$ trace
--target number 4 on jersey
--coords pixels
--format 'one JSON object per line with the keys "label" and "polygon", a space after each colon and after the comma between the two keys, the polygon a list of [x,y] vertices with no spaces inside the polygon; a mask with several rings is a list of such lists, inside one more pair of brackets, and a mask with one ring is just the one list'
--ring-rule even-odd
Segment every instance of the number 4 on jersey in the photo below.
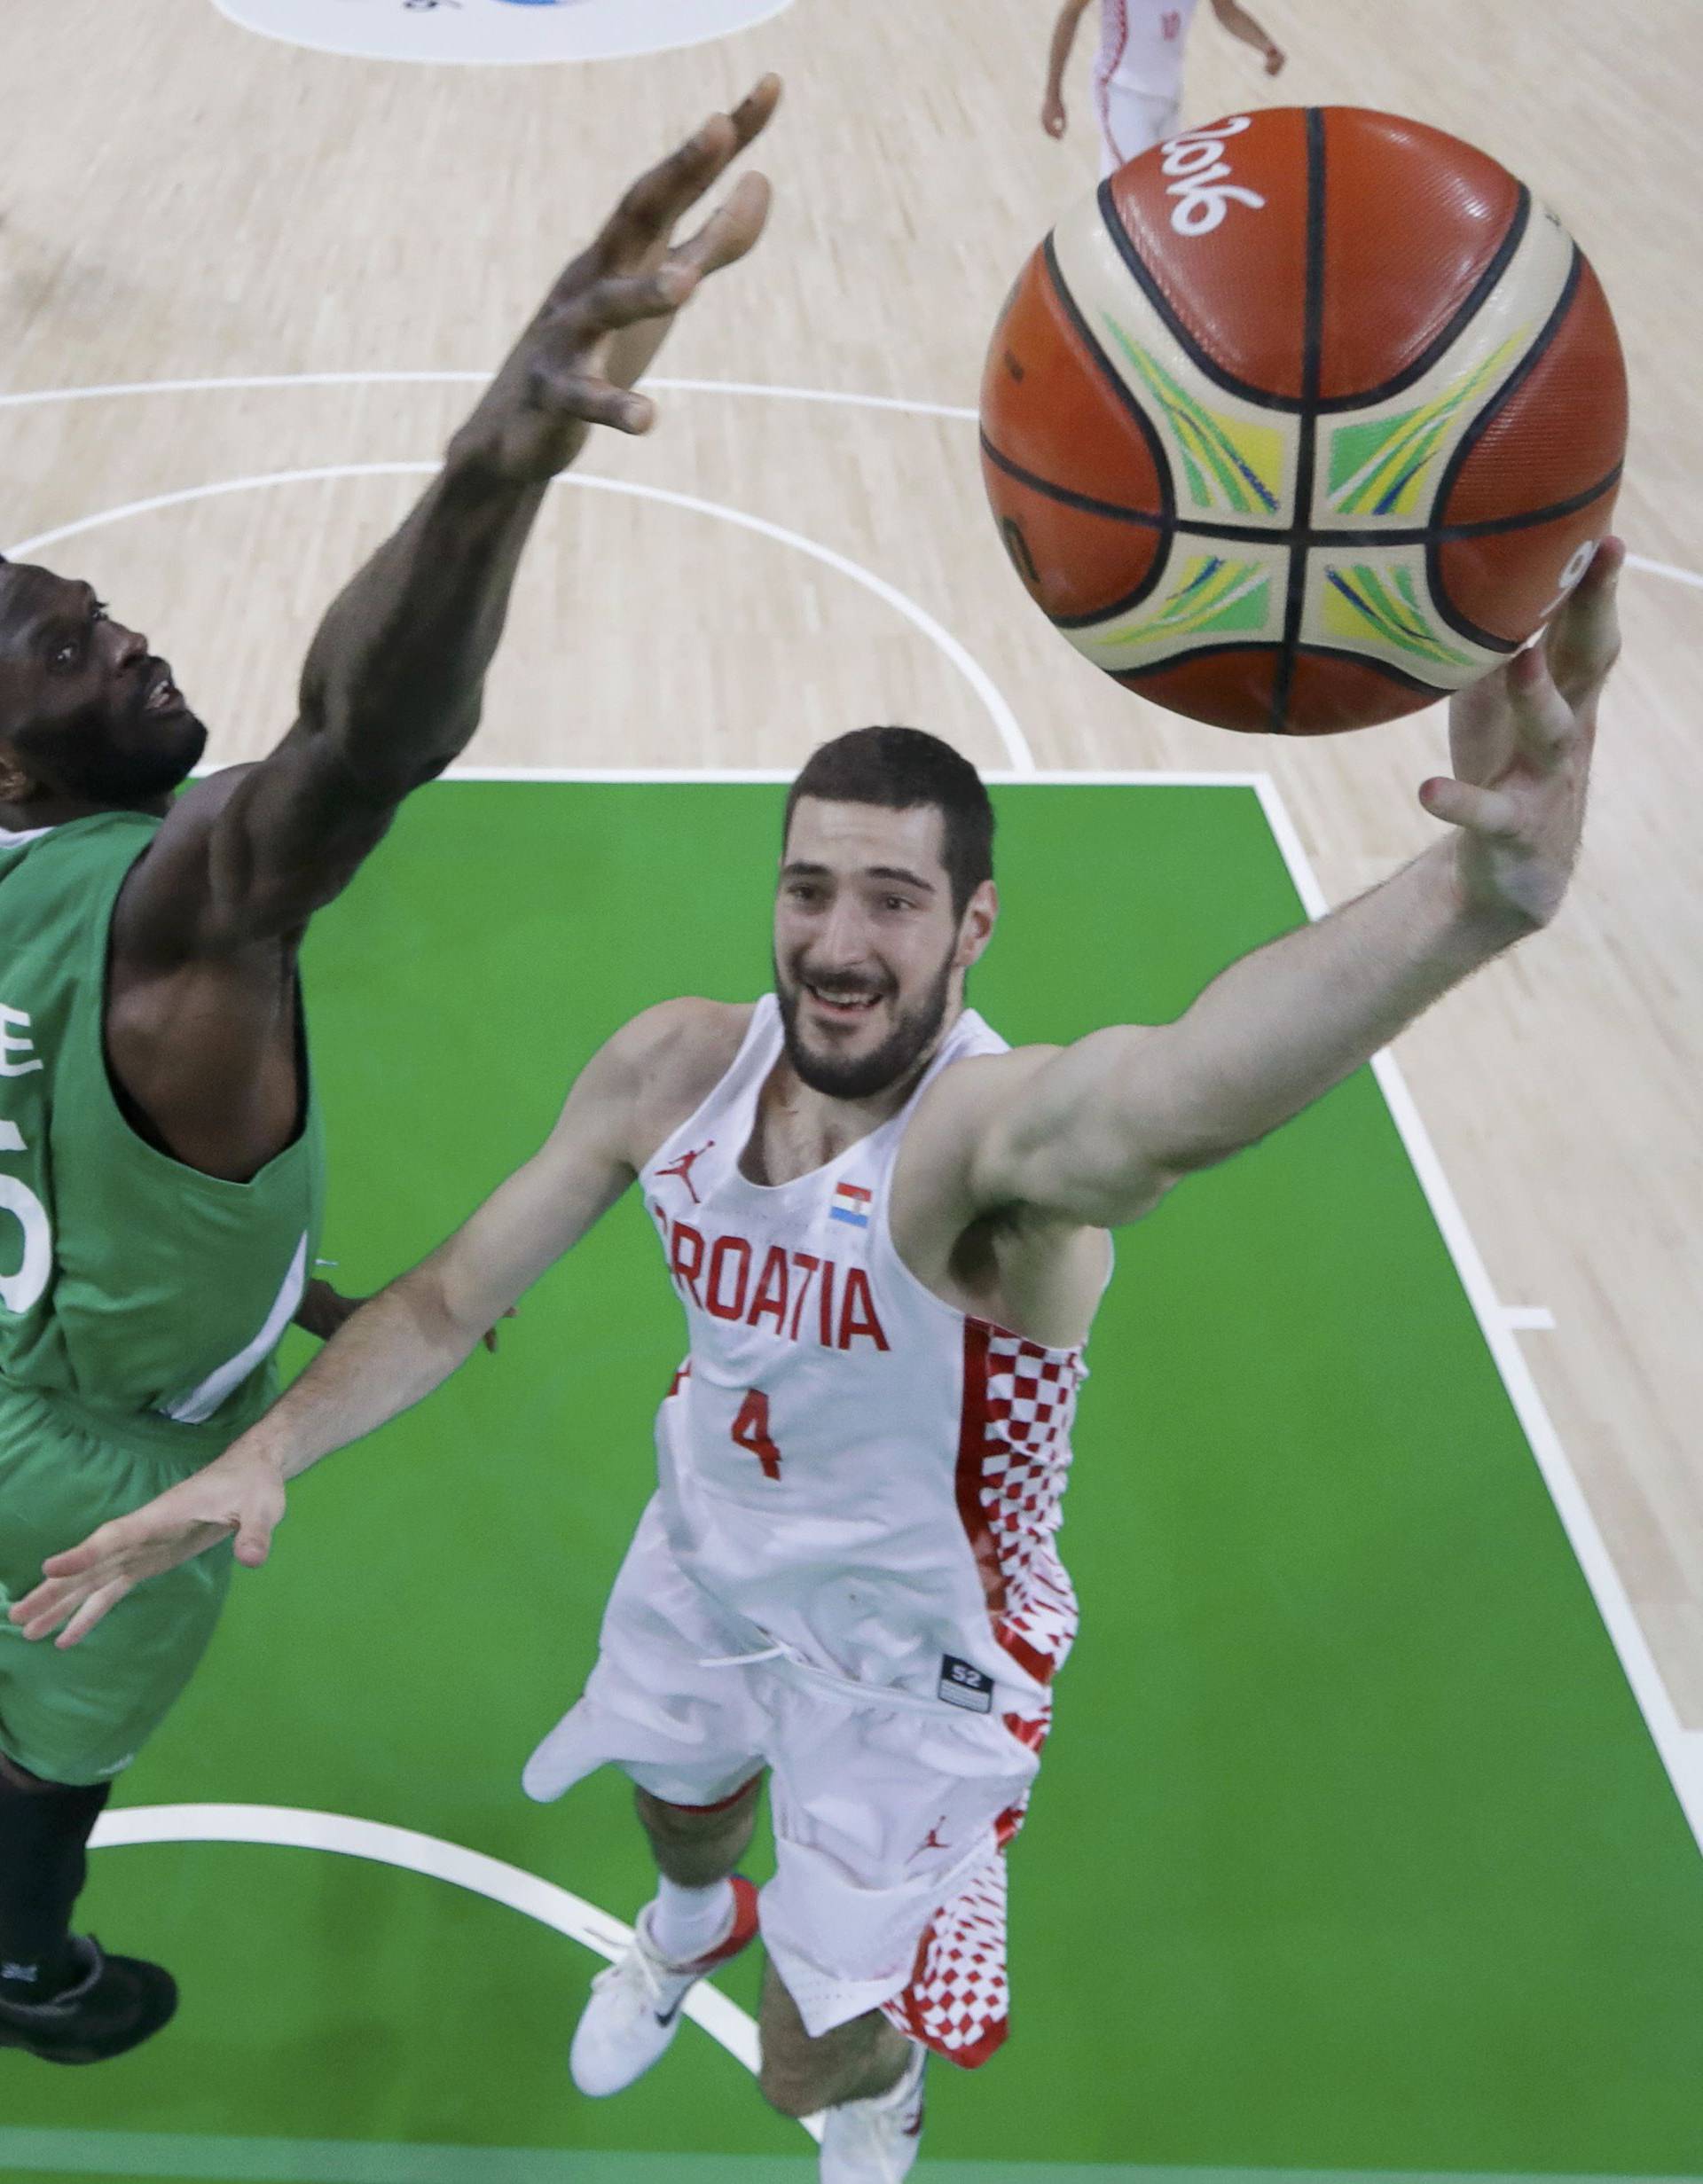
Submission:
{"label": "number 4 on jersey", "polygon": [[781,1476],[781,1455],[769,1431],[769,1402],[766,1394],[757,1389],[749,1389],[730,1431],[734,1442],[758,1456],[764,1476],[778,1480]]}

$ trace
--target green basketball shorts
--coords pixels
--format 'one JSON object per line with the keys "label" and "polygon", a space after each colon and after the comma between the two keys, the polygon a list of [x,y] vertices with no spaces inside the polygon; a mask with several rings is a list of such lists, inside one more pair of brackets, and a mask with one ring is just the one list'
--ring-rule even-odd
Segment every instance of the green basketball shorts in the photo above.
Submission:
{"label": "green basketball shorts", "polygon": [[78,1646],[60,1651],[49,1638],[31,1643],[5,1617],[6,1609],[39,1583],[43,1558],[76,1545],[99,1524],[133,1510],[218,1454],[224,1435],[202,1436],[164,1420],[105,1420],[74,1405],[0,1382],[0,1751],[36,1777],[67,1785],[89,1785],[114,1777],[137,1754],[186,1685],[208,1645],[229,1586],[232,1553],[228,1542],[137,1587]]}

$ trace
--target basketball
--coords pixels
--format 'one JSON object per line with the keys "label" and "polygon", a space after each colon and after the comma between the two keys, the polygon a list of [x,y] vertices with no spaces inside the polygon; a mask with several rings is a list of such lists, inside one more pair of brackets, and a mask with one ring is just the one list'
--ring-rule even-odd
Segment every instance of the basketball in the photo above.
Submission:
{"label": "basketball", "polygon": [[1596,274],[1560,222],[1493,159],[1431,126],[1361,108],[1286,108],[1236,116],[1177,136],[1129,162],[1063,219],[1024,265],[997,325],[985,369],[980,414],[985,486],[1009,556],[1032,599],[1088,661],[1155,703],[1228,730],[1318,734],[1365,727],[1408,714],[1479,679],[1521,646],[1559,607],[1610,525],[1627,436],[1627,380],[1613,318]]}

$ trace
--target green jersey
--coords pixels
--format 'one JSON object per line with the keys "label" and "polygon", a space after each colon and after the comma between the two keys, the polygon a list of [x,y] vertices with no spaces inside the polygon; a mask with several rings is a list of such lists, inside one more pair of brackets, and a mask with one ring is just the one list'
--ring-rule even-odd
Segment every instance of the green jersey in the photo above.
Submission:
{"label": "green jersey", "polygon": [[124,878],[161,824],[141,814],[111,811],[35,833],[0,834],[0,1393],[10,1388],[73,1405],[122,1436],[138,1428],[151,1440],[184,1427],[184,1444],[234,1436],[257,1416],[275,1389],[271,1359],[302,1298],[317,1249],[325,1185],[319,1117],[310,1097],[299,1136],[247,1184],[223,1180],[195,1170],[144,1139],[121,1108],[108,1071],[103,1031],[111,915]]}

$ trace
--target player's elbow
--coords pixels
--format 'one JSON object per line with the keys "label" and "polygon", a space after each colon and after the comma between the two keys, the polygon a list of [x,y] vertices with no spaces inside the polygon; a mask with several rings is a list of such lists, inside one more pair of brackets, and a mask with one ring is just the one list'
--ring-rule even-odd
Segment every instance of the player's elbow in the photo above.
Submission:
{"label": "player's elbow", "polygon": [[501,1311],[486,1313],[474,1286],[459,1278],[451,1246],[447,1244],[396,1281],[393,1288],[398,1303],[408,1311],[421,1345],[434,1356],[451,1361],[451,1368],[470,1352]]}
{"label": "player's elbow", "polygon": [[334,701],[308,725],[336,762],[353,797],[376,810],[391,810],[416,790],[439,777],[473,739],[482,716],[483,692],[449,689],[399,671],[389,682],[336,694]]}

